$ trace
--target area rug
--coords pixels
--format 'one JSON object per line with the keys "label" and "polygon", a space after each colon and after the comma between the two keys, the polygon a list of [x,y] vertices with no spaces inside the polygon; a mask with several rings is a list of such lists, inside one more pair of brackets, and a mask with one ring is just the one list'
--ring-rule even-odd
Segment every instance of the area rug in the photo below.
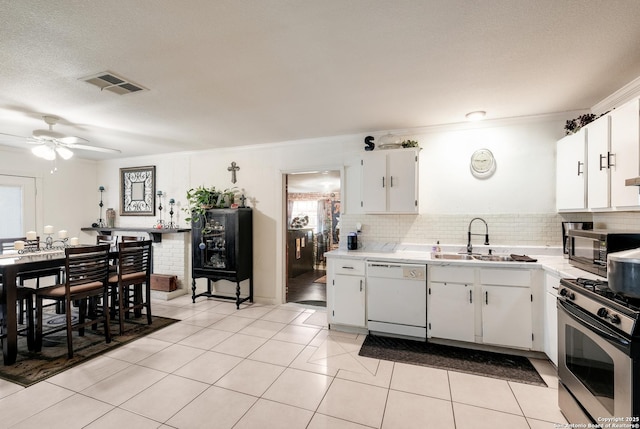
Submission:
{"label": "area rug", "polygon": [[[32,385],[121,346],[177,322],[178,320],[156,316],[153,316],[151,325],[146,325],[146,317],[128,319],[125,323],[125,335],[116,335],[119,331],[119,323],[112,321],[112,340],[108,345],[104,338],[103,324],[99,325],[96,331],[86,327],[84,337],[78,336],[78,331],[74,331],[73,341],[74,357],[69,360],[67,354],[66,331],[62,331],[44,337],[42,351],[38,353],[28,351],[26,338],[21,336],[18,341],[18,355],[15,365],[0,365],[0,378],[19,384],[25,387]],[[50,326],[65,323],[65,315],[51,315],[44,322]]]}
{"label": "area rug", "polygon": [[359,352],[360,356],[450,370],[546,387],[547,385],[530,362],[526,357],[469,349],[418,341],[371,335],[367,336]]}
{"label": "area rug", "polygon": [[326,275],[323,276],[315,280],[314,283],[321,283],[326,284],[327,280],[326,277]]}

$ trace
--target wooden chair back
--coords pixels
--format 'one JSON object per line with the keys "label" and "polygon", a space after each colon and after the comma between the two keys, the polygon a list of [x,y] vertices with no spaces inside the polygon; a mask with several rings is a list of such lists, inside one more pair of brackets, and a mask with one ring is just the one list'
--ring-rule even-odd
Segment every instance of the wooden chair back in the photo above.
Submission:
{"label": "wooden chair back", "polygon": [[118,236],[108,235],[97,235],[96,240],[96,244],[109,244],[114,250],[117,246],[118,240]]}
{"label": "wooden chair back", "polygon": [[145,241],[145,237],[141,236],[121,236],[121,242],[132,241]]}
{"label": "wooden chair back", "polygon": [[108,283],[109,261],[109,255],[110,245],[107,243],[94,246],[69,247],[65,249],[66,257],[65,267],[66,273],[66,294],[68,295],[71,289],[77,286],[90,284],[98,282],[103,284],[106,288]]}
{"label": "wooden chair back", "polygon": [[[17,237],[15,238],[0,238],[0,254],[6,253],[8,251],[14,250],[14,241],[26,241],[26,237]],[[38,236],[32,246],[39,247],[40,236],[39,238]]]}
{"label": "wooden chair back", "polygon": [[148,282],[151,272],[152,244],[152,240],[144,240],[142,241],[123,241],[119,243],[118,262],[118,275],[120,279],[132,274],[144,274]]}

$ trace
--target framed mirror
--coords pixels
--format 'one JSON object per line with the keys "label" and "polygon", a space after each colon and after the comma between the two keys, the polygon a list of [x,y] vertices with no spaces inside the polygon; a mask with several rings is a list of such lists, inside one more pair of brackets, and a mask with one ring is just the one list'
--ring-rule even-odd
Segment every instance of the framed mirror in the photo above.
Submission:
{"label": "framed mirror", "polygon": [[155,216],[155,166],[120,168],[120,189],[121,197],[120,216]]}

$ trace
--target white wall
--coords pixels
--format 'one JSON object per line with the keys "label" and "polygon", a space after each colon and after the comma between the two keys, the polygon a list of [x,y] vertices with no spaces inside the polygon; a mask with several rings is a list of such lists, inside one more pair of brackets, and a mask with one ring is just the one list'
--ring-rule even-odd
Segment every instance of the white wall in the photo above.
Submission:
{"label": "white wall", "polygon": [[[422,146],[420,161],[421,178],[420,183],[420,212],[434,214],[452,214],[541,213],[555,212],[555,143],[563,134],[564,120],[542,118],[536,122],[520,122],[510,121],[505,124],[459,130],[436,131],[415,136]],[[491,178],[479,179],[470,174],[470,159],[473,152],[481,148],[487,148],[494,154],[497,168]]]}
{"label": "white wall", "polygon": [[[479,216],[488,222],[491,245],[561,246],[561,223],[564,218],[555,212],[555,142],[564,135],[564,123],[572,114],[567,112],[567,118],[559,115],[432,128],[408,134],[420,143],[420,215],[365,215],[352,200],[347,206],[348,210],[342,217],[342,243],[348,233],[355,230],[355,223],[363,224],[361,241],[366,246],[390,243],[444,244],[466,246],[468,226],[472,218]],[[470,173],[470,159],[473,151],[485,147],[494,153],[497,166],[495,173],[490,178],[478,179]],[[484,232],[483,225],[474,225],[473,232]]]}
{"label": "white wall", "polygon": [[[240,168],[235,186],[247,195],[249,206],[254,208],[254,277],[255,297],[258,302],[282,303],[284,279],[284,241],[286,229],[284,222],[283,173],[289,172],[344,168],[343,199],[347,223],[341,232],[347,233],[349,223],[361,218],[367,229],[374,221],[389,225],[384,228],[368,228],[367,240],[378,241],[378,229],[386,241],[429,241],[434,238],[444,239],[443,230],[450,230],[451,237],[466,236],[467,217],[479,215],[501,217],[503,224],[515,230],[514,221],[525,225],[528,219],[540,217],[558,219],[554,206],[555,182],[555,141],[561,137],[565,118],[556,117],[509,121],[474,127],[465,125],[408,131],[401,134],[419,141],[422,149],[420,156],[420,216],[369,216],[359,213],[359,158],[364,149],[363,139],[367,134],[321,138],[266,145],[114,160],[95,163],[77,160],[60,162],[58,174],[48,175],[48,163],[38,160],[28,153],[1,152],[0,169],[17,168],[36,171],[44,181],[46,223],[66,228],[73,235],[79,234],[80,227],[90,225],[98,216],[99,185],[105,186],[104,205],[119,210],[119,168],[155,165],[157,188],[166,194],[165,207],[169,198],[175,198],[180,209],[186,202],[186,189],[202,184],[222,189],[234,187],[228,167],[234,160]],[[474,179],[468,170],[471,152],[482,147],[492,149],[497,161],[497,171],[489,180]],[[158,217],[118,216],[115,221],[118,226],[150,227]],[[177,212],[177,221],[184,227],[185,212]],[[93,235],[85,234],[82,241],[91,242]],[[164,210],[163,219],[168,220],[168,210]],[[507,235],[502,239],[510,240],[515,237]],[[379,136],[387,131],[371,135]]]}
{"label": "white wall", "polygon": [[84,226],[88,226],[99,217],[99,203],[100,197],[97,184],[97,175],[96,162],[73,158],[67,161],[57,161],[58,170],[54,174],[50,173],[53,163],[35,157],[30,152],[3,148],[0,152],[0,174],[18,175],[37,178],[37,197],[39,201],[38,210],[36,214],[36,231],[43,237],[43,225],[53,225],[55,231],[66,229],[70,237],[74,236],[78,237],[82,235],[80,228]]}

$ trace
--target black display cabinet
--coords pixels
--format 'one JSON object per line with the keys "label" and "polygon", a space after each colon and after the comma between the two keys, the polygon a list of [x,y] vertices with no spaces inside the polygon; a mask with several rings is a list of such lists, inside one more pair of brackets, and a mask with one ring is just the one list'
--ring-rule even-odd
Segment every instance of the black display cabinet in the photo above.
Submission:
{"label": "black display cabinet", "polygon": [[[236,209],[214,209],[208,210],[201,216],[194,215],[192,222],[192,299],[194,303],[197,297],[203,296],[215,298],[235,300],[238,310],[240,303],[248,300],[253,303],[253,259],[252,208],[238,208]],[[236,297],[212,293],[212,281],[225,280],[236,283]],[[207,291],[196,294],[196,278],[207,278]],[[240,282],[249,279],[249,290],[248,295],[241,297]]]}

